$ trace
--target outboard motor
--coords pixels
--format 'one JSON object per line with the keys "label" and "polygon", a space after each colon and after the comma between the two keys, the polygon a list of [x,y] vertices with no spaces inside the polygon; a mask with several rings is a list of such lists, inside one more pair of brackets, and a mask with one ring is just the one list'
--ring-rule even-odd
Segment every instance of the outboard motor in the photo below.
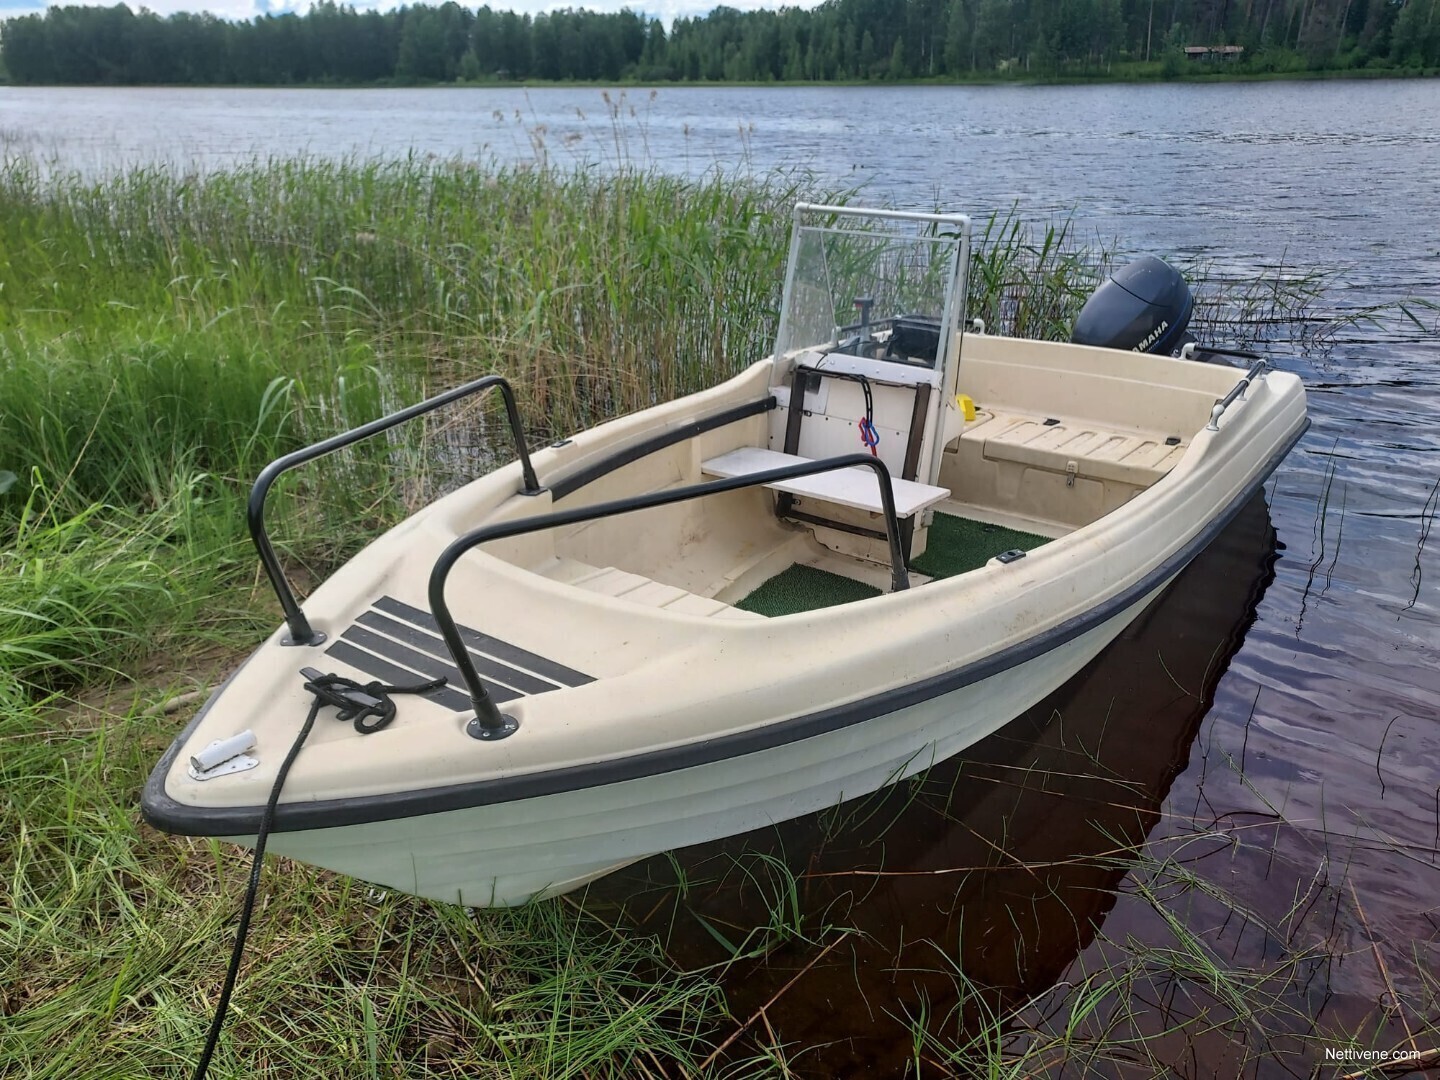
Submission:
{"label": "outboard motor", "polygon": [[1193,312],[1193,299],[1187,284],[1178,271],[1156,256],[1144,256],[1123,266],[1090,296],[1075,321],[1071,339],[1073,343],[1164,355],[1177,355],[1185,343],[1195,340],[1185,332]]}

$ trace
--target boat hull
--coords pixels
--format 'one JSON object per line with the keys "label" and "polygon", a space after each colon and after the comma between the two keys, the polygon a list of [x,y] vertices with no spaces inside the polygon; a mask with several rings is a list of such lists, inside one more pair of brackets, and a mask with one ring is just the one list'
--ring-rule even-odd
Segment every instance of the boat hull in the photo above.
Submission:
{"label": "boat hull", "polygon": [[[567,892],[633,861],[671,849],[741,833],[831,807],[911,776],[984,738],[1067,681],[1105,648],[1169,584],[1167,580],[1117,613],[1057,647],[986,678],[856,724],[766,750],[602,786],[586,787],[528,799],[351,825],[277,833],[268,842],[270,851],[426,898],[478,907],[510,906]],[[232,837],[238,843],[251,844],[254,838]]]}

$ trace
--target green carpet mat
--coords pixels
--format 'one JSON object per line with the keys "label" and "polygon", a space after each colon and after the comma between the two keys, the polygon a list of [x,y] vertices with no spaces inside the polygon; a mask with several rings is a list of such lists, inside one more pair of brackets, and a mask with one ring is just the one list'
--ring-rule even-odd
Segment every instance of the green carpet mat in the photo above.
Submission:
{"label": "green carpet mat", "polygon": [[734,606],[769,618],[848,603],[881,595],[881,590],[846,577],[803,564],[795,564],[766,581]]}
{"label": "green carpet mat", "polygon": [[1004,551],[1017,548],[1028,551],[1048,543],[1049,538],[951,515],[936,513],[930,526],[926,553],[911,563],[914,569],[935,578],[955,576],[983,566],[989,559]]}
{"label": "green carpet mat", "polygon": [[[980,567],[997,554],[1015,548],[1029,551],[1050,541],[1045,537],[937,512],[930,527],[926,553],[912,562],[913,569],[934,578],[955,576]],[[795,564],[766,581],[734,606],[769,618],[849,603],[881,595],[881,590],[844,576],[803,564]]]}

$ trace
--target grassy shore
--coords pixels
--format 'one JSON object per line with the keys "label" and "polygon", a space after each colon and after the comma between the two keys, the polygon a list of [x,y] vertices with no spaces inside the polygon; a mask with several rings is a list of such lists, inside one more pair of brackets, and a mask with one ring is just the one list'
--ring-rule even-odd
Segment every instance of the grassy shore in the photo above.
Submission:
{"label": "grassy shore", "polygon": [[[459,380],[498,370],[515,381],[535,442],[717,381],[767,351],[796,179],[682,181],[637,171],[607,176],[414,160],[383,162],[274,161],[198,177],[141,169],[108,180],[48,179],[21,161],[0,175],[0,732],[0,1075],[63,1078],[183,1075],[197,1054],[221,978],[248,856],[218,842],[162,837],[139,821],[138,793],[150,766],[204,692],[279,619],[243,536],[243,497],[254,474],[275,455]],[[506,913],[472,912],[376,892],[349,879],[274,860],[214,1077],[785,1075],[784,1055],[711,1057],[733,1027],[718,969],[684,970],[649,936],[606,925],[565,899]],[[319,579],[379,530],[457,479],[474,454],[433,452],[439,446],[485,450],[493,415],[472,411],[383,448],[344,453],[277,494],[273,533],[299,576]],[[973,310],[995,328],[1048,337],[1062,333],[1107,255],[1074,247],[1063,223],[1045,230],[1003,216],[988,223],[973,266]],[[1305,302],[1313,280],[1202,291],[1202,317],[1218,327]],[[926,1051],[931,1058],[1003,1066],[1014,1055],[995,1016]],[[401,484],[393,473],[397,449],[414,463]]]}

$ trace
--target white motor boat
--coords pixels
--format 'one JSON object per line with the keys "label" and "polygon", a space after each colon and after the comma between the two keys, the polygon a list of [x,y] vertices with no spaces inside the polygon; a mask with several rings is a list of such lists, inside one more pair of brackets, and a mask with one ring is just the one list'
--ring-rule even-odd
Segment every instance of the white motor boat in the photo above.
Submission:
{"label": "white motor boat", "polygon": [[[1301,382],[1257,359],[1248,370],[1136,350],[1177,348],[1190,307],[1151,259],[1086,316],[1116,340],[1108,347],[988,336],[964,317],[971,223],[962,215],[797,206],[776,350],[723,384],[595,427],[529,455],[510,387],[493,375],[274,462],[255,484],[251,530],[287,617],[176,738],[145,786],[144,815],[161,830],[252,843],[263,828],[272,851],[420,896],[474,906],[510,905],[564,892],[652,853],[735,834],[822,809],[916,773],[987,735],[1071,678],[1137,616],[1251,497],[1308,427]],[[298,604],[264,532],[265,495],[280,472],[492,386],[506,397],[518,460],[462,487],[389,530]]]}

